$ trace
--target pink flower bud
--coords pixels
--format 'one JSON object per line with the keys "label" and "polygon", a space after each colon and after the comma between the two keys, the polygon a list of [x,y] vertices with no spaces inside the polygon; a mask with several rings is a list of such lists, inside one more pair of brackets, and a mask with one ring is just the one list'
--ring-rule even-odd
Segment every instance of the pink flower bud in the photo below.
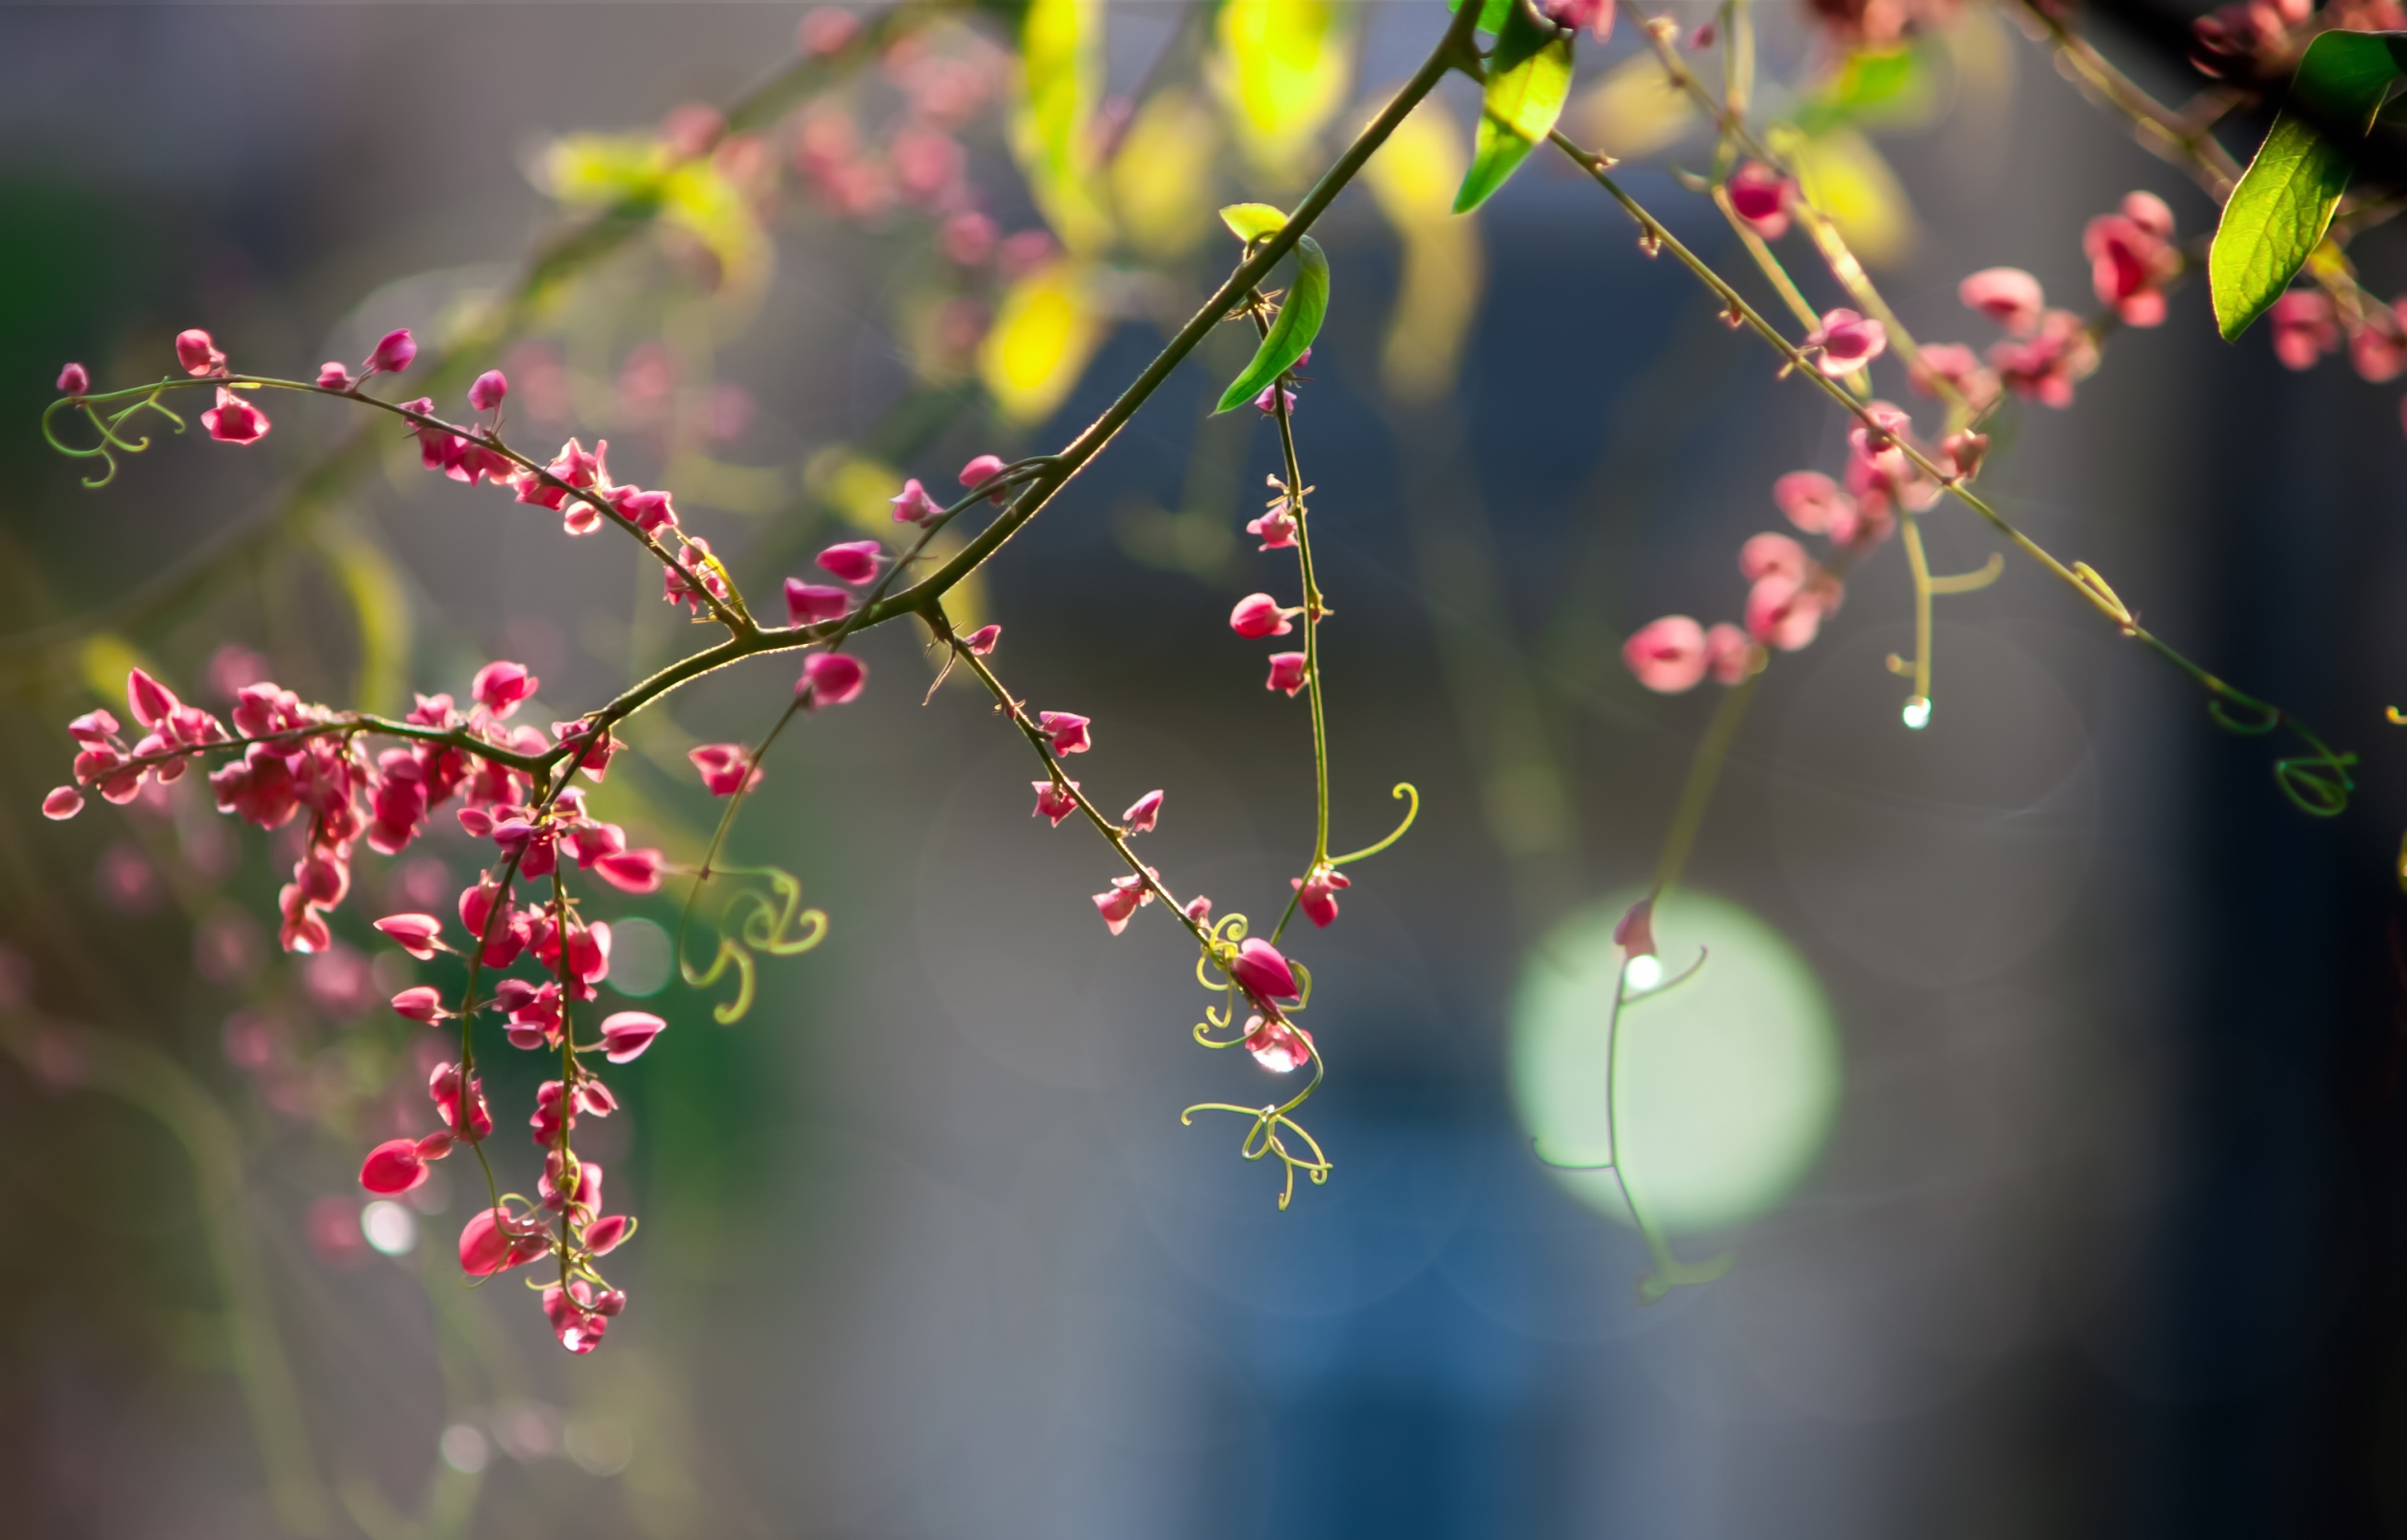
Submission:
{"label": "pink flower bud", "polygon": [[856,584],[867,583],[875,578],[885,549],[879,542],[867,540],[835,544],[821,552],[815,559],[817,565],[845,582]]}
{"label": "pink flower bud", "polygon": [[1112,888],[1103,893],[1094,895],[1092,900],[1105,923],[1110,934],[1117,936],[1123,932],[1133,914],[1149,895],[1143,887],[1125,879],[1117,882]]}
{"label": "pink flower bud", "polygon": [[964,639],[968,651],[974,655],[983,656],[991,654],[998,642],[1002,628],[997,624],[991,624],[981,628]]}
{"label": "pink flower bud", "polygon": [[1351,886],[1351,879],[1333,869],[1321,868],[1308,879],[1290,879],[1290,886],[1298,894],[1298,906],[1316,928],[1326,928],[1338,916],[1339,909],[1334,893]]}
{"label": "pink flower bud", "polygon": [[1757,640],[1782,651],[1797,651],[1812,643],[1825,610],[1836,606],[1828,603],[1823,585],[1801,581],[1783,574],[1771,574],[1755,583],[1749,593],[1746,608],[1746,629]]}
{"label": "pink flower bud", "polygon": [[392,1009],[404,1018],[430,1025],[446,1015],[439,993],[432,986],[416,986],[397,993],[391,1000]]}
{"label": "pink flower bud", "polygon": [[640,1012],[621,1012],[607,1017],[600,1026],[606,1056],[611,1064],[626,1064],[641,1056],[666,1025],[663,1019],[656,1015]]}
{"label": "pink flower bud", "polygon": [[414,1149],[422,1161],[433,1161],[446,1158],[456,1142],[455,1136],[447,1131],[438,1131],[423,1137],[417,1141]]}
{"label": "pink flower bud", "polygon": [[1148,833],[1154,830],[1164,796],[1163,790],[1155,789],[1146,794],[1124,812],[1122,822],[1127,833]]}
{"label": "pink flower bud", "polygon": [[322,365],[316,383],[323,390],[345,392],[354,391],[358,382],[351,377],[347,366],[339,361],[327,361]]}
{"label": "pink flower bud", "polygon": [[1856,501],[1826,475],[1817,472],[1803,471],[1786,474],[1776,480],[1773,490],[1773,500],[1794,526],[1805,533],[1827,534],[1844,544],[1847,537],[1836,532],[1842,526],[1851,532],[1857,518]]}
{"label": "pink flower bud", "polygon": [[1090,719],[1072,713],[1046,711],[1039,714],[1039,729],[1049,742],[1052,751],[1057,757],[1085,752],[1092,746],[1089,731]]}
{"label": "pink flower bud", "polygon": [[1275,415],[1280,409],[1281,397],[1286,410],[1292,414],[1297,401],[1297,393],[1291,389],[1283,389],[1274,384],[1263,388],[1254,400],[1254,405],[1266,415]]}
{"label": "pink flower bud", "polygon": [[[965,487],[973,487],[1002,472],[1007,464],[998,456],[989,452],[973,457],[962,467],[958,476],[959,484]],[[1006,490],[998,489],[990,495],[990,500],[999,504],[1005,500]]]}
{"label": "pink flower bud", "polygon": [[1269,673],[1265,686],[1269,690],[1282,690],[1291,697],[1305,688],[1307,681],[1307,656],[1298,651],[1270,654]]}
{"label": "pink flower bud", "polygon": [[422,961],[430,959],[440,946],[441,920],[437,917],[427,913],[408,912],[391,915],[374,922],[375,928],[412,956]]}
{"label": "pink flower bud", "polygon": [[501,405],[507,394],[508,384],[505,373],[498,369],[485,372],[473,382],[468,392],[468,398],[475,411],[493,411]]}
{"label": "pink flower bud", "polygon": [[480,668],[472,680],[471,694],[498,719],[505,719],[514,712],[519,705],[533,695],[540,680],[515,661],[496,660]]}
{"label": "pink flower bud", "polygon": [[243,444],[255,443],[271,430],[272,424],[266,415],[248,400],[220,385],[217,392],[216,406],[201,413],[202,424],[212,438],[224,442]]}
{"label": "pink flower bud", "polygon": [[2333,308],[2329,297],[2312,290],[2293,290],[2280,296],[2267,313],[2272,343],[2277,358],[2288,368],[2299,372],[2313,368],[2321,355],[2338,347],[2341,333],[2333,319]]}
{"label": "pink flower bud", "polygon": [[377,342],[369,361],[370,367],[376,371],[391,372],[404,372],[417,354],[418,347],[408,328],[401,328],[388,333]]}
{"label": "pink flower bud", "polygon": [[705,786],[714,796],[728,796],[759,781],[760,771],[750,769],[750,753],[743,744],[722,743],[701,746],[689,751],[688,757],[702,777]]}
{"label": "pink flower bud", "polygon": [[603,1255],[617,1247],[633,1233],[634,1222],[627,1215],[603,1216],[584,1228],[582,1244],[595,1256]]}
{"label": "pink flower bud", "polygon": [[379,1144],[370,1151],[359,1173],[359,1184],[369,1192],[382,1195],[395,1195],[411,1191],[423,1183],[430,1174],[412,1139],[396,1139]]}
{"label": "pink flower bud", "polygon": [[1726,686],[1738,685],[1762,666],[1761,650],[1739,626],[1720,622],[1704,633],[1704,649],[1706,663],[1717,681]]}
{"label": "pink flower bud", "polygon": [[1989,446],[1990,441],[1987,435],[1966,430],[1948,435],[1941,443],[1942,456],[1952,467],[1957,476],[1968,480],[1976,475]]}
{"label": "pink flower bud", "polygon": [[1298,525],[1283,501],[1259,518],[1247,523],[1247,531],[1259,537],[1262,543],[1257,549],[1262,552],[1297,547]]}
{"label": "pink flower bud", "polygon": [[847,704],[861,696],[866,682],[866,666],[848,654],[822,652],[814,654],[804,662],[796,692],[809,691],[805,710]]}
{"label": "pink flower bud", "polygon": [[673,503],[673,495],[666,491],[647,491],[632,486],[612,488],[606,496],[613,507],[643,534],[656,535],[660,529],[677,527],[679,522]]}
{"label": "pink flower bud", "polygon": [[918,478],[909,478],[899,495],[889,500],[894,505],[893,519],[897,522],[919,524],[942,513],[943,508],[932,500]]}
{"label": "pink flower bud", "polygon": [[1617,923],[1612,939],[1631,957],[1656,955],[1656,946],[1651,930],[1653,896],[1649,895],[1637,901]]}
{"label": "pink flower bud", "polygon": [[1253,995],[1267,1000],[1291,999],[1299,996],[1298,985],[1290,965],[1278,949],[1259,937],[1249,937],[1242,943],[1236,956],[1229,963],[1229,972],[1239,986]]}
{"label": "pink flower bud", "polygon": [[1886,349],[1885,325],[1844,307],[1824,313],[1819,327],[1805,339],[1802,345],[1807,350],[1820,349],[1817,367],[1826,377],[1841,377],[1860,371]]}
{"label": "pink flower bud", "polygon": [[191,376],[199,377],[222,371],[226,361],[225,354],[215,347],[211,335],[207,331],[194,328],[178,333],[174,345],[179,364]]}
{"label": "pink flower bud", "polygon": [[84,807],[85,800],[81,792],[73,785],[64,785],[54,789],[45,796],[42,805],[43,815],[53,820],[64,820],[75,816]]}
{"label": "pink flower bud", "polygon": [[1790,224],[1789,205],[1793,194],[1793,183],[1764,163],[1750,160],[1739,166],[1725,185],[1733,212],[1762,239],[1773,242],[1786,234]]}
{"label": "pink flower bud", "polygon": [[489,1276],[533,1260],[548,1251],[549,1244],[541,1239],[539,1226],[530,1229],[533,1221],[518,1218],[505,1209],[484,1209],[472,1216],[462,1230],[457,1250],[462,1270],[471,1276]]}
{"label": "pink flower bud", "polygon": [[849,596],[841,589],[804,582],[800,578],[789,578],[784,581],[790,624],[799,627],[823,624],[841,619],[849,608]]}
{"label": "pink flower bud", "polygon": [[1213,902],[1208,896],[1198,894],[1184,906],[1182,912],[1191,920],[1199,924],[1207,923],[1213,907]]}
{"label": "pink flower bud", "polygon": [[1310,1062],[1311,1054],[1309,1034],[1280,1018],[1255,1014],[1249,1019],[1245,1046],[1259,1065],[1275,1073],[1288,1073]]}
{"label": "pink flower bud", "polygon": [[660,888],[666,863],[663,853],[657,848],[646,847],[616,852],[600,857],[592,864],[592,871],[622,891],[646,894]]}
{"label": "pink flower bud", "polygon": [[127,688],[129,708],[136,721],[146,729],[156,729],[182,706],[174,693],[138,667],[128,671]]}
{"label": "pink flower bud", "polygon": [[90,377],[85,366],[78,362],[70,362],[64,367],[57,379],[56,388],[64,395],[71,397],[82,397],[90,391]]}
{"label": "pink flower bud", "polygon": [[1622,652],[1624,662],[1643,686],[1660,693],[1680,693],[1694,687],[1703,677],[1706,668],[1705,636],[1696,621],[1685,615],[1670,615],[1652,621],[1626,640]]}
{"label": "pink flower bud", "polygon": [[1255,593],[1238,602],[1232,610],[1229,623],[1236,634],[1251,639],[1288,634],[1294,629],[1274,598],[1265,593]]}
{"label": "pink flower bud", "polygon": [[820,6],[806,13],[799,25],[797,38],[800,49],[808,57],[824,58],[841,51],[860,32],[860,21],[851,12],[836,6]]}
{"label": "pink flower bud", "polygon": [[1080,783],[1070,781],[1066,788],[1049,780],[1032,782],[1037,794],[1036,804],[1032,816],[1048,817],[1055,828],[1080,807],[1073,793]]}
{"label": "pink flower bud", "polygon": [[1985,315],[2011,333],[2019,335],[2029,334],[2037,324],[2045,305],[2041,284],[2030,273],[2020,269],[2004,267],[1988,269],[1969,275],[1959,285],[1958,293],[1961,303]]}
{"label": "pink flower bud", "polygon": [[542,1294],[543,1308],[564,1348],[576,1354],[588,1353],[598,1347],[607,1330],[607,1321],[583,1308],[591,1290],[582,1279],[572,1285],[574,1292],[564,1291],[556,1284],[547,1287]]}
{"label": "pink flower bud", "polygon": [[1739,565],[1742,575],[1751,582],[1777,573],[1801,581],[1810,565],[1804,550],[1793,539],[1784,535],[1767,532],[1749,538],[1741,548]]}
{"label": "pink flower bud", "polygon": [[593,1310],[596,1315],[607,1318],[614,1318],[623,1312],[627,1302],[627,1296],[624,1291],[613,1289],[600,1292],[595,1297]]}

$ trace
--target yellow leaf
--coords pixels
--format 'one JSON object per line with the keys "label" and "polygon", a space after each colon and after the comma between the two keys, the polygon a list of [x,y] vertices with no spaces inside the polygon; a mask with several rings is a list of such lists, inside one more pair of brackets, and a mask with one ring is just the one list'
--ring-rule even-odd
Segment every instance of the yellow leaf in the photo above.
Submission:
{"label": "yellow leaf", "polygon": [[1031,0],[1022,27],[1021,101],[1012,125],[1012,148],[1029,181],[1032,196],[1066,247],[1077,251],[1095,250],[1109,240],[1112,226],[1098,191],[1092,128],[1103,87],[1103,8],[1099,0]]}
{"label": "yellow leaf", "polygon": [[980,378],[1005,416],[1025,424],[1048,418],[1075,384],[1103,336],[1103,318],[1095,304],[1085,266],[1062,259],[1018,281],[1004,295],[998,316],[981,346]]}
{"label": "yellow leaf", "polygon": [[900,471],[874,459],[855,455],[839,445],[815,455],[803,474],[806,487],[858,527],[884,538],[893,535],[895,525],[892,499],[899,493],[905,478]]}
{"label": "yellow leaf", "polygon": [[1378,207],[1396,229],[1404,246],[1396,308],[1383,348],[1382,372],[1386,389],[1405,400],[1426,400],[1443,394],[1453,380],[1462,345],[1484,286],[1484,256],[1476,222],[1452,217],[1452,202],[1469,158],[1461,128],[1441,101],[1427,98],[1396,129],[1362,172]]}
{"label": "yellow leaf", "polygon": [[1910,255],[1918,239],[1917,223],[1908,197],[1895,172],[1869,141],[1851,129],[1840,128],[1810,139],[1793,132],[1776,136],[1773,147],[1789,160],[1808,199],[1828,218],[1858,257],[1870,267],[1895,266]]}
{"label": "yellow leaf", "polygon": [[1353,55],[1349,10],[1329,0],[1226,0],[1217,23],[1221,46],[1212,63],[1212,82],[1230,113],[1239,144],[1257,171],[1282,186],[1299,185],[1311,170],[1317,134],[1343,104],[1351,79]]}
{"label": "yellow leaf", "polygon": [[[115,711],[126,711],[127,677],[137,666],[158,678],[160,672],[119,633],[102,631],[88,638],[78,650],[79,674],[87,686]],[[173,688],[189,682],[162,679]]]}
{"label": "yellow leaf", "polygon": [[1167,262],[1186,254],[1209,229],[1207,190],[1219,146],[1218,120],[1191,91],[1173,88],[1152,96],[1131,123],[1108,170],[1114,207],[1130,244],[1149,258]]}
{"label": "yellow leaf", "polygon": [[1622,158],[1643,157],[1672,145],[1703,119],[1686,94],[1671,85],[1651,52],[1629,57],[1607,72],[1599,83],[1571,105],[1568,115],[1584,137],[1604,152]]}

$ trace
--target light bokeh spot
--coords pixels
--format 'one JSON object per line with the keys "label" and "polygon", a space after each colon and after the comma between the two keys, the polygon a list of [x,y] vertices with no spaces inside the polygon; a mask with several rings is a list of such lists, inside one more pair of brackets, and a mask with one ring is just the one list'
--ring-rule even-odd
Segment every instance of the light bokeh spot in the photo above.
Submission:
{"label": "light bokeh spot", "polygon": [[671,969],[671,942],[661,927],[640,916],[621,919],[613,924],[608,982],[616,994],[634,998],[647,998],[660,992],[667,984]]}
{"label": "light bokeh spot", "polygon": [[[1823,989],[1803,959],[1777,932],[1733,903],[1677,889],[1657,906],[1653,925],[1667,982],[1660,991],[1622,1008],[1618,1060],[1623,1165],[1640,1205],[1667,1232],[1697,1231],[1742,1222],[1773,1208],[1794,1188],[1819,1153],[1835,1110],[1841,1080],[1838,1040]],[[1607,1098],[1607,1032],[1622,958],[1611,933],[1639,891],[1581,911],[1555,929],[1526,959],[1512,1015],[1511,1071],[1518,1116],[1547,1161],[1566,1165],[1602,1163],[1612,1151],[1613,1128]],[[1557,1171],[1566,1189],[1620,1223],[1631,1219],[1614,1171]],[[1703,946],[1710,959],[1695,976],[1676,983]]]}
{"label": "light bokeh spot", "polygon": [[361,1211],[360,1223],[363,1236],[372,1247],[383,1255],[396,1256],[407,1253],[416,1244],[418,1227],[415,1216],[403,1204],[379,1198],[367,1204]]}

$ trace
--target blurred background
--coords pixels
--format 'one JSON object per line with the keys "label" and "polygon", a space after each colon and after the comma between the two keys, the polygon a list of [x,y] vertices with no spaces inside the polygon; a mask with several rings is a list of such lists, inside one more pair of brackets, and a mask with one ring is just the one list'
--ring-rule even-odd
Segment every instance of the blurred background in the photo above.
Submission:
{"label": "blurred background", "polygon": [[[141,664],[220,710],[262,676],[311,700],[405,707],[495,656],[540,676],[533,721],[589,708],[704,635],[610,538],[564,541],[544,514],[417,465],[415,447],[298,398],[271,402],[273,435],[251,450],[165,436],[97,493],[35,430],[69,357],[107,388],[164,372],[170,337],[205,325],[246,370],[300,376],[410,324],[446,407],[499,363],[516,438],[608,440],[621,477],[671,489],[758,603],[830,540],[882,533],[902,476],[1064,443],[1142,368],[1236,247],[1208,217],[1219,202],[1288,203],[1416,63],[1446,17],[1441,6],[1112,3],[1077,22],[1046,78],[1072,105],[1030,113],[1008,7],[812,15],[778,5],[13,7],[0,12],[0,1467],[12,1533],[205,1540],[266,1535],[1626,1536],[2396,1533],[2407,1395],[2394,857],[2406,813],[2380,708],[2406,697],[2397,404],[2337,364],[2280,370],[2261,336],[2219,344],[2196,287],[2111,341],[2075,409],[2007,408],[1983,485],[2067,559],[2090,561],[2149,626],[2365,758],[2343,817],[2319,821],[2280,797],[2268,744],[2217,732],[2187,682],[2028,565],[1942,606],[1928,730],[1902,727],[1888,653],[1911,651],[1910,588],[1893,544],[1809,651],[1780,656],[1747,717],[1661,938],[1688,991],[1632,1013],[1622,1136],[1683,1257],[1731,1253],[1721,1280],[1643,1305],[1647,1253],[1593,1174],[1610,924],[1646,881],[1714,704],[1655,696],[1619,660],[1622,639],[1668,611],[1735,620],[1773,477],[1840,471],[1846,422],[1796,385],[1592,185],[1539,158],[1474,218],[1445,213],[1477,110],[1451,81],[1317,231],[1334,297],[1296,416],[1318,560],[1338,844],[1370,844],[1420,795],[1417,824],[1356,872],[1334,927],[1289,933],[1317,982],[1308,1019],[1331,1079],[1301,1114],[1335,1164],[1277,1209],[1278,1173],[1239,1158],[1243,1122],[1192,1102],[1253,1102],[1284,1082],[1195,1044],[1191,943],[1164,916],[1110,937],[1086,896],[1116,869],[1075,826],[1026,813],[1039,770],[975,690],[934,692],[921,637],[866,637],[867,698],[789,732],[730,848],[788,871],[831,918],[824,945],[764,969],[741,1022],[670,979],[680,886],[595,911],[618,925],[609,1010],[644,1003],[672,1024],[614,1077],[626,1110],[589,1126],[614,1207],[643,1219],[612,1264],[630,1308],[592,1357],[571,1358],[513,1278],[464,1288],[452,1261],[471,1200],[457,1161],[406,1201],[365,1205],[354,1172],[366,1144],[423,1127],[433,1047],[382,1003],[422,976],[366,922],[391,910],[448,909],[478,855],[448,818],[396,860],[362,856],[337,947],[312,959],[274,951],[289,834],[260,835],[210,811],[201,780],[46,824],[35,812],[65,774],[65,724]],[[1228,607],[1242,594],[1295,596],[1284,554],[1256,552],[1275,434],[1253,411],[1207,415],[1251,348],[1230,327],[981,576],[969,602],[1030,706],[1095,719],[1075,769],[1107,810],[1161,786],[1162,873],[1260,921],[1282,903],[1313,833],[1307,720],[1268,692]],[[1827,196],[1924,341],[1986,342],[1961,275],[1999,263],[2085,310],[2083,222],[2135,187],[2213,229],[2213,205],[2100,115],[2010,19],[1982,4],[1875,47],[1886,94],[1832,85],[1856,57],[1825,15],[1761,5],[1766,115],[1812,124]],[[695,743],[757,737],[788,697],[790,659],[701,681],[633,723],[600,813],[688,861],[717,811],[684,759]],[[1677,176],[1711,155],[1624,26],[1583,44],[1573,135],[1633,156],[1625,184],[1726,273],[1746,253]],[[496,1045],[489,1070],[505,1184],[531,1186],[536,1153],[514,1134],[541,1076]],[[2196,89],[2155,25],[2093,35],[2151,89]],[[1942,571],[1971,570],[1996,546],[1958,510],[1927,522]],[[1781,247],[1817,304],[1837,299],[1798,237]],[[2353,253],[2380,288],[2399,260],[2377,235]]]}

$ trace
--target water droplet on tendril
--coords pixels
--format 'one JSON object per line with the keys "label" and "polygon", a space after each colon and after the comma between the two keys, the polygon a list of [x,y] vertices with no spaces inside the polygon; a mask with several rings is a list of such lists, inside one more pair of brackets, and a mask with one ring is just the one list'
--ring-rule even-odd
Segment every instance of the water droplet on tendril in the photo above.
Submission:
{"label": "water droplet on tendril", "polygon": [[1915,696],[1908,699],[1902,709],[1902,718],[1906,729],[1920,731],[1929,723],[1932,708],[1930,701],[1927,697]]}
{"label": "water droplet on tendril", "polygon": [[1629,959],[1624,972],[1628,989],[1638,992],[1651,990],[1662,982],[1663,972],[1659,959],[1652,955],[1643,954]]}

